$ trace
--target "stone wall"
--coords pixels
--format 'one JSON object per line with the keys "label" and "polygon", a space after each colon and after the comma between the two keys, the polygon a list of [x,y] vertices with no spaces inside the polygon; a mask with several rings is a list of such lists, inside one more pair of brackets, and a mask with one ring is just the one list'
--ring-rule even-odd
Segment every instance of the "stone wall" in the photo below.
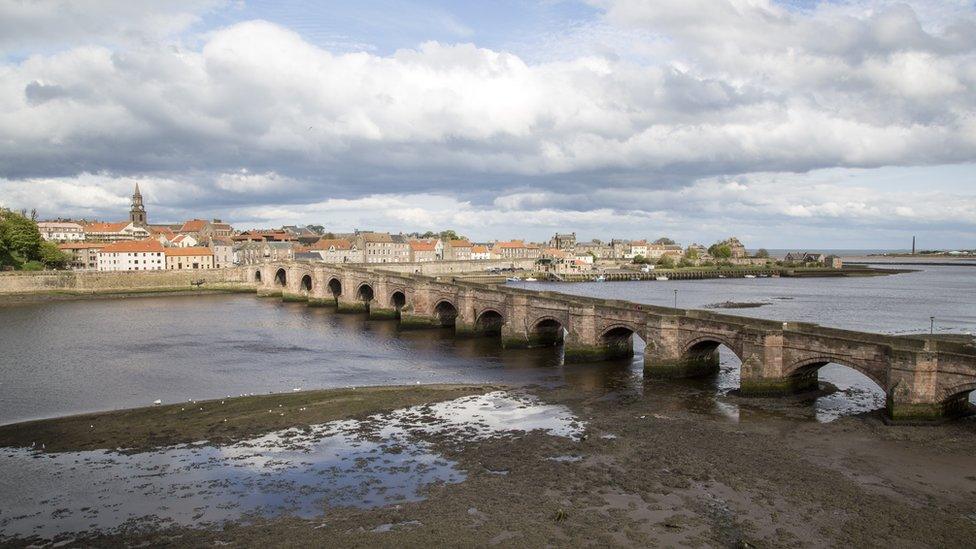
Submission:
{"label": "stone wall", "polygon": [[[0,273],[0,295],[9,294],[59,293],[64,294],[85,294],[165,291],[182,290],[228,290],[253,288],[253,284],[247,283],[245,271],[237,268],[188,271],[83,272],[65,271]],[[202,285],[196,286],[190,283],[203,281]]]}

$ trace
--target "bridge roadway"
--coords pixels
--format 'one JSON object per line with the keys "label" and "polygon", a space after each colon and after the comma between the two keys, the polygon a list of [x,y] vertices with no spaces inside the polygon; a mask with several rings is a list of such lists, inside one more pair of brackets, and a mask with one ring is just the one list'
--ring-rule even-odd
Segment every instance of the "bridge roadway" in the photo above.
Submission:
{"label": "bridge roadway", "polygon": [[279,296],[288,301],[307,301],[310,306],[335,306],[339,312],[367,313],[371,318],[398,319],[404,329],[454,326],[458,336],[499,336],[505,348],[524,348],[563,344],[566,362],[600,361],[632,356],[635,333],[647,343],[644,357],[645,375],[676,378],[710,375],[719,369],[718,347],[723,344],[741,359],[741,394],[749,396],[774,396],[817,388],[817,370],[828,363],[842,364],[866,375],[887,393],[887,416],[894,421],[924,421],[951,417],[968,411],[968,394],[976,388],[976,349],[970,345],[920,336],[893,336],[828,328],[816,324],[762,320],[698,310],[689,310],[475,283],[443,277],[385,271],[380,267],[354,266],[294,261],[247,267],[246,279],[256,284],[259,296]]}

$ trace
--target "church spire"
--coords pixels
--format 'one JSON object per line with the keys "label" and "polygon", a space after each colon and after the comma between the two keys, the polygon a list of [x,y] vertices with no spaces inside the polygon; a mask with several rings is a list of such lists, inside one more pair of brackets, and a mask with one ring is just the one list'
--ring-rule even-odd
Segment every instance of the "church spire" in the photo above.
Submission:
{"label": "church spire", "polygon": [[137,226],[141,226],[143,227],[147,225],[147,214],[143,203],[143,199],[137,182],[136,182],[133,196],[132,197],[132,203],[130,211],[130,222]]}

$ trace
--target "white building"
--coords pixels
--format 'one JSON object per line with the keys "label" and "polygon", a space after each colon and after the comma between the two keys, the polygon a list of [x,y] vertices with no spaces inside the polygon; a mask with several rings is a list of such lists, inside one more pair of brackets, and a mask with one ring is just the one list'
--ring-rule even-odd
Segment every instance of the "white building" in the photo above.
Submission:
{"label": "white building", "polygon": [[197,247],[200,243],[198,239],[191,235],[187,234],[178,234],[178,235],[169,240],[169,246],[178,248]]}
{"label": "white building", "polygon": [[151,240],[128,241],[117,242],[106,245],[98,252],[98,271],[130,271],[161,270],[165,269],[165,249],[157,240]]}
{"label": "white building", "polygon": [[472,245],[471,252],[471,260],[487,260],[491,259],[491,251],[487,246],[483,245]]}
{"label": "white building", "polygon": [[37,225],[42,238],[47,241],[60,242],[76,242],[85,240],[85,230],[80,224],[71,222],[38,222]]}

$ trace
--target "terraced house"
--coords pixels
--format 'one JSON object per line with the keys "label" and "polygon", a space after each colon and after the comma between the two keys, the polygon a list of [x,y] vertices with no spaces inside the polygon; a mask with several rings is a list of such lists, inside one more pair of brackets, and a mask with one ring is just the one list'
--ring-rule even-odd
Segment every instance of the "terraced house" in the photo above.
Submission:
{"label": "terraced house", "polygon": [[330,263],[361,263],[365,262],[363,250],[355,243],[347,239],[328,239],[322,238],[310,246],[307,251],[315,253],[320,257],[322,261]]}
{"label": "terraced house", "polygon": [[410,248],[406,239],[401,235],[391,235],[387,233],[364,232],[358,234],[353,240],[364,252],[366,263],[398,263],[410,261]]}
{"label": "terraced house", "polygon": [[181,248],[169,248],[165,249],[165,262],[167,270],[190,270],[211,269],[215,268],[215,264],[213,251],[209,248],[205,247],[185,247]]}

